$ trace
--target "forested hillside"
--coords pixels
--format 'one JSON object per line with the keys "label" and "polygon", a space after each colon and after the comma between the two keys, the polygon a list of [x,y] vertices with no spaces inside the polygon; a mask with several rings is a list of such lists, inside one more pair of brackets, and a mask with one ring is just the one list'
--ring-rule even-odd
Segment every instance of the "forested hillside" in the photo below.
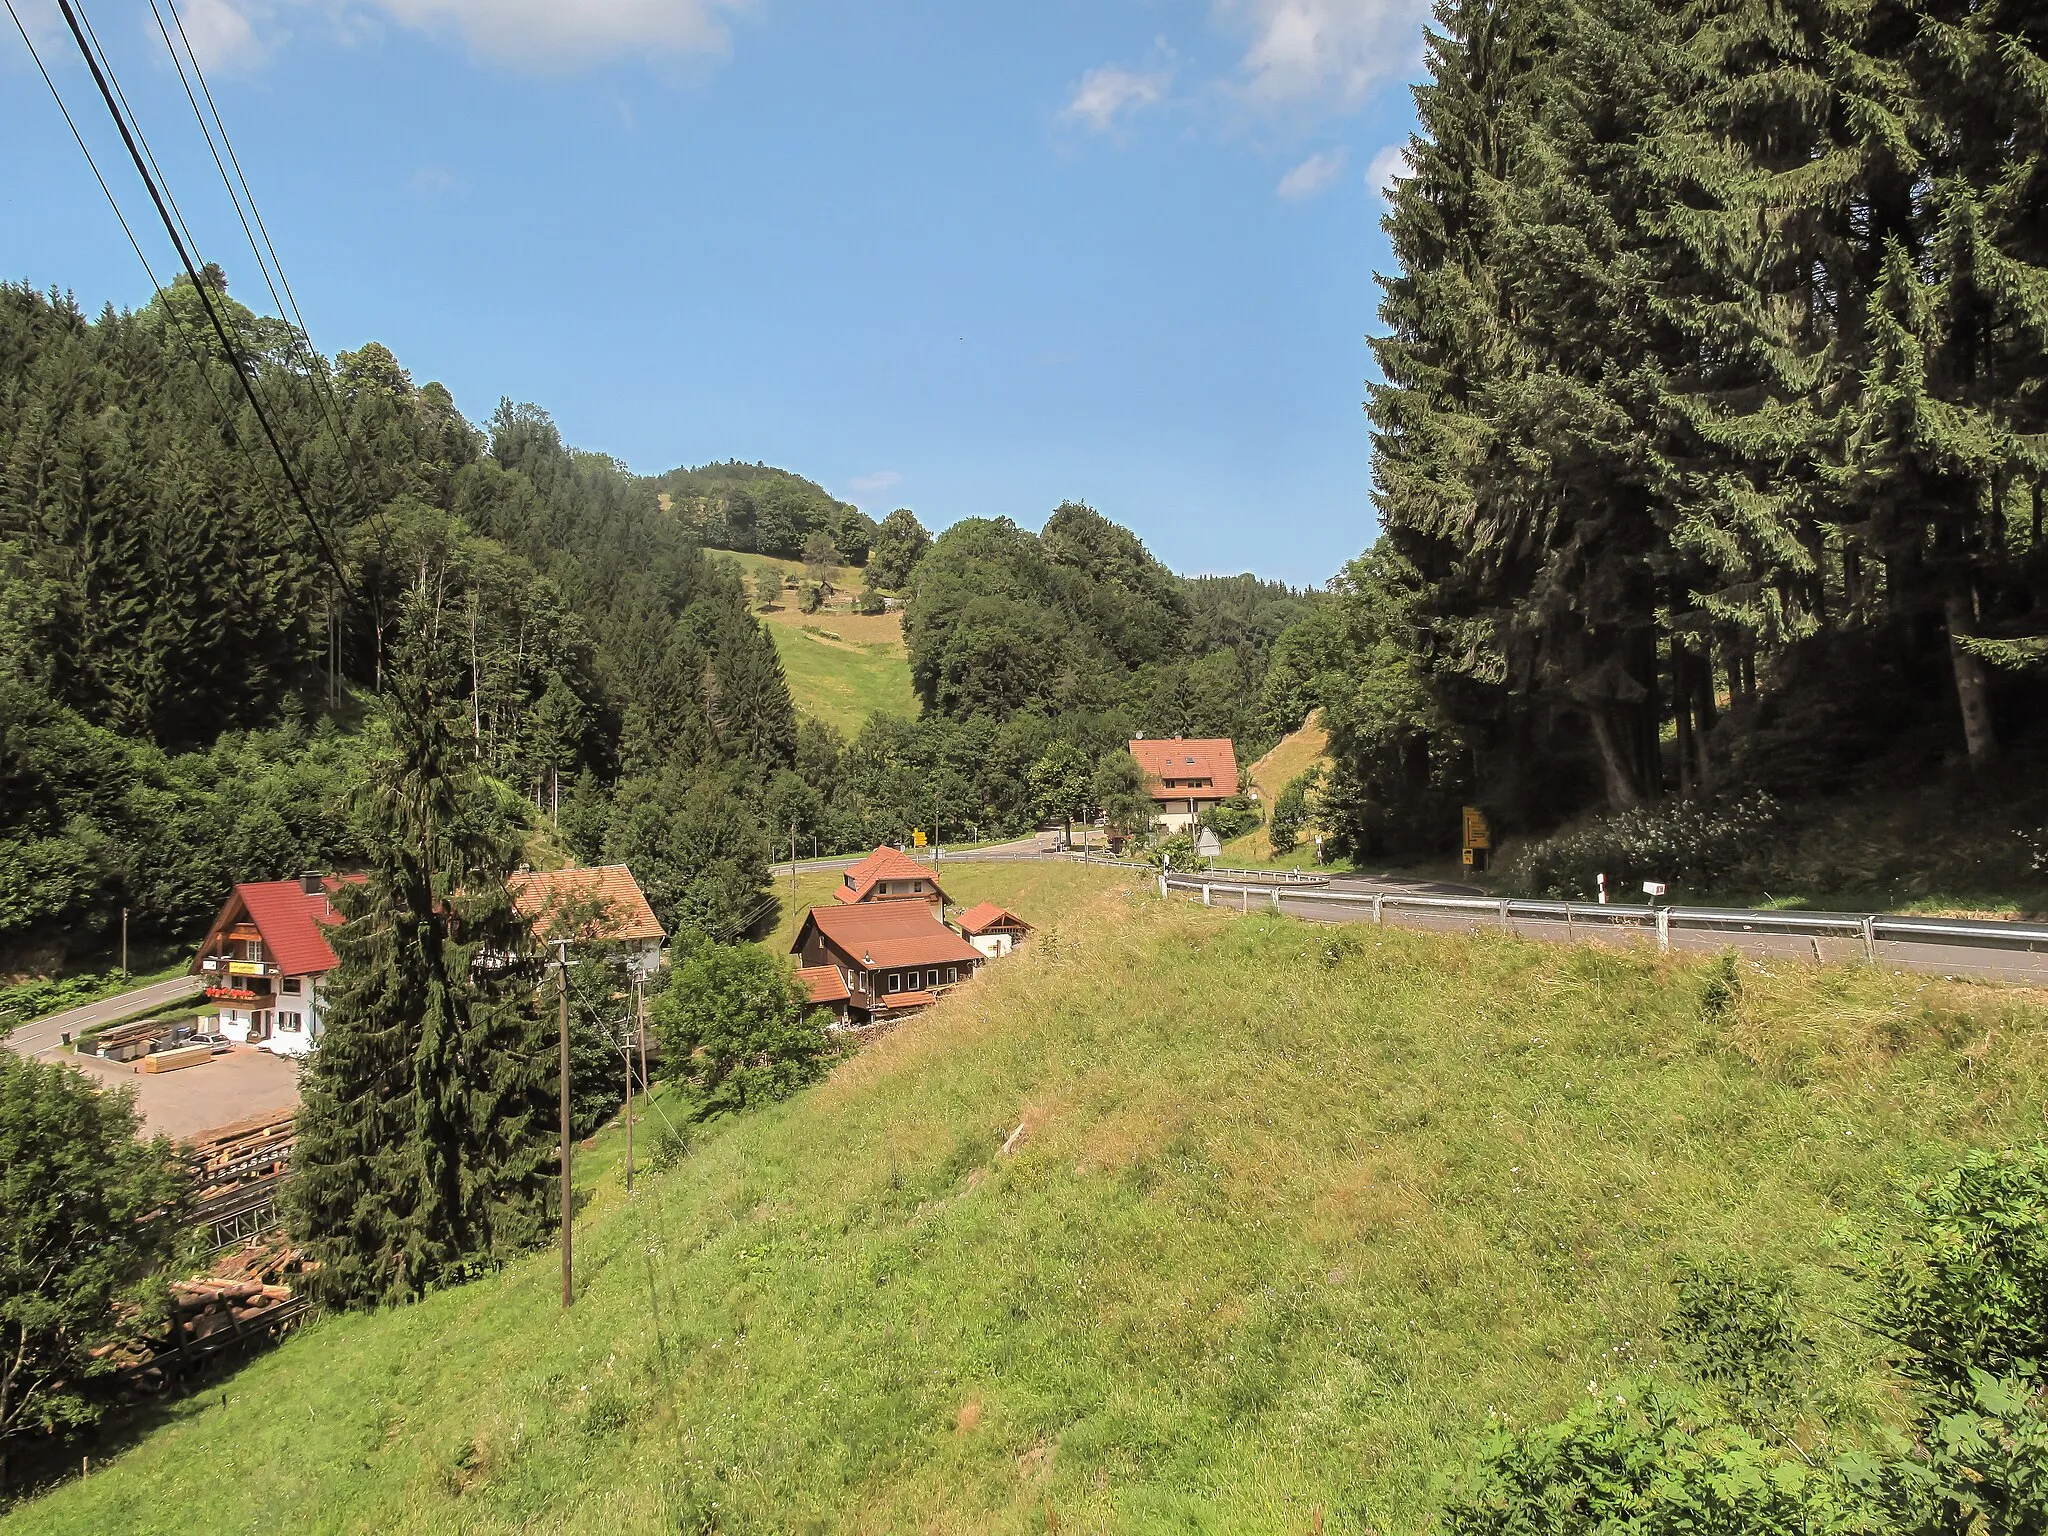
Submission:
{"label": "forested hillside", "polygon": [[1447,809],[1477,798],[1510,827],[1538,831],[1582,811],[1761,792],[1779,804],[1919,781],[1967,762],[1976,785],[1998,785],[2002,755],[2037,763],[2048,706],[2048,541],[2042,537],[2048,366],[2048,33],[2037,7],[1911,3],[1778,7],[1583,6],[1556,0],[1444,0],[1418,99],[1421,128],[1385,221],[1394,245],[1370,406],[1383,543],[1342,577],[1343,610],[1296,659],[1322,670],[1340,767],[1331,813],[1357,847],[1449,842]]}
{"label": "forested hillside", "polygon": [[357,692],[378,687],[407,598],[425,600],[460,639],[452,664],[474,757],[550,822],[558,797],[576,810],[563,829],[582,856],[631,858],[668,921],[722,928],[758,904],[766,857],[761,798],[795,760],[796,722],[778,664],[729,564],[708,558],[644,483],[609,458],[567,449],[542,410],[504,403],[482,431],[465,422],[439,384],[419,385],[376,343],[326,363],[286,327],[235,304],[208,273],[314,512],[308,523],[204,324],[188,283],[136,313],[85,317],[67,297],[0,286],[0,942],[13,951],[88,941],[126,906],[139,936],[186,934],[216,906],[228,883],[347,862],[355,837],[345,797],[362,759]]}
{"label": "forested hillside", "polygon": [[875,542],[878,524],[852,504],[837,501],[815,483],[796,474],[765,465],[733,461],[668,471],[651,482],[690,531],[708,546],[747,553],[761,553],[789,559],[803,558],[814,536],[824,534],[843,563],[865,565]]}

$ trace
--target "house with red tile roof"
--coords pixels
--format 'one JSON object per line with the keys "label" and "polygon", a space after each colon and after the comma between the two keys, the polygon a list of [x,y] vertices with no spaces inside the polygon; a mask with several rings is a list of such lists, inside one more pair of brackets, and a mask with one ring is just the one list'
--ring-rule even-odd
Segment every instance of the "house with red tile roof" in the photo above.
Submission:
{"label": "house with red tile roof", "polygon": [[824,1008],[831,1012],[836,1023],[846,1022],[851,995],[841,969],[831,966],[815,967],[800,967],[796,972],[797,981],[807,989],[811,1006]]}
{"label": "house with red tile roof", "polygon": [[362,878],[308,875],[299,879],[238,884],[227,899],[192,962],[192,971],[205,979],[207,997],[219,1005],[219,1031],[233,1041],[256,1044],[279,1055],[304,1057],[316,1046],[324,1025],[325,1002],[321,980],[339,963],[326,935],[343,920],[331,899],[343,880]]}
{"label": "house with red tile roof", "polygon": [[971,978],[987,957],[942,921],[923,900],[889,899],[810,909],[791,947],[802,973],[827,968],[837,972],[847,991],[847,1010],[859,1022],[880,1020],[932,1004],[945,991]]}
{"label": "house with red tile roof", "polygon": [[864,903],[908,900],[942,905],[948,898],[939,883],[934,867],[921,864],[902,851],[885,845],[847,869],[841,884],[834,892],[837,902],[849,905]]}
{"label": "house with red tile roof", "polygon": [[547,943],[559,938],[582,944],[610,944],[625,953],[628,967],[644,978],[657,969],[666,935],[629,868],[621,864],[601,867],[519,872],[508,881],[516,913],[531,924],[534,937]]}
{"label": "house with red tile roof", "polygon": [[1170,834],[1192,830],[1208,808],[1239,793],[1239,778],[1234,746],[1230,739],[1142,738],[1129,741],[1129,751],[1148,778],[1155,809],[1155,825]]}
{"label": "house with red tile roof", "polygon": [[1031,931],[1031,926],[1012,912],[993,902],[984,902],[956,916],[953,924],[965,939],[988,958],[993,959],[1008,955]]}

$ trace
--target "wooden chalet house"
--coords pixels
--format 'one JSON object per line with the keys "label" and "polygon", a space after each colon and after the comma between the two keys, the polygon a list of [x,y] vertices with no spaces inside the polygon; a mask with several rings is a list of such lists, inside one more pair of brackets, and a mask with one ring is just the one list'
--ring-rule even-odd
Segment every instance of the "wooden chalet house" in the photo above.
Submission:
{"label": "wooden chalet house", "polygon": [[924,899],[877,899],[810,909],[791,948],[813,1000],[855,1024],[882,1021],[932,1005],[946,990],[970,979],[988,957],[941,921]]}
{"label": "wooden chalet house", "polygon": [[848,905],[879,902],[916,901],[943,907],[948,899],[938,880],[935,867],[921,864],[900,850],[884,845],[846,870],[842,883],[834,892],[836,902]]}
{"label": "wooden chalet house", "polygon": [[995,959],[1010,954],[1031,933],[1031,925],[994,902],[984,902],[956,916],[954,925],[963,937],[986,958]]}
{"label": "wooden chalet house", "polygon": [[204,978],[206,996],[220,1006],[218,1030],[230,1040],[254,1044],[281,1056],[304,1057],[316,1047],[324,1025],[323,977],[339,963],[325,933],[343,920],[330,899],[342,877],[307,876],[292,880],[237,884],[194,957],[193,972]]}
{"label": "wooden chalet house", "polygon": [[629,868],[623,864],[600,867],[518,872],[509,882],[516,913],[530,923],[534,939],[547,944],[563,938],[575,945],[600,944],[613,947],[634,975],[645,981],[659,966],[666,935]]}
{"label": "wooden chalet house", "polygon": [[1147,777],[1154,806],[1154,826],[1170,834],[1192,831],[1208,808],[1239,793],[1239,778],[1233,743],[1228,739],[1140,738],[1128,742],[1129,751]]}

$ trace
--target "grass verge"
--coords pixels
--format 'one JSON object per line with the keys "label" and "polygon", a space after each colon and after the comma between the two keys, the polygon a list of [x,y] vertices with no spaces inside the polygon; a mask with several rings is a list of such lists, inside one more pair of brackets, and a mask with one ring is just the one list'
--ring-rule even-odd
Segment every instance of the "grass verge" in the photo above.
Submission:
{"label": "grass verge", "polygon": [[1035,942],[791,1103],[717,1127],[673,1170],[593,1201],[578,1231],[579,1301],[565,1317],[548,1253],[398,1312],[327,1319],[164,1422],[104,1468],[12,1513],[7,1532],[671,1531],[1181,1531],[1420,1531],[1435,1508],[1439,1476],[1471,1456],[1495,1415],[1547,1419],[1597,1383],[1658,1367],[1677,1259],[1737,1255],[1786,1270],[1814,1340],[1797,1386],[1807,1410],[1853,1442],[1893,1409],[1831,1262],[1841,1221],[1885,1223],[1890,1181],[1947,1165],[1961,1147],[2034,1138],[2048,1070],[2048,998],[1856,969],[1744,965],[1732,993],[1702,964],[1631,953],[1235,916],[1113,889],[1046,922]]}

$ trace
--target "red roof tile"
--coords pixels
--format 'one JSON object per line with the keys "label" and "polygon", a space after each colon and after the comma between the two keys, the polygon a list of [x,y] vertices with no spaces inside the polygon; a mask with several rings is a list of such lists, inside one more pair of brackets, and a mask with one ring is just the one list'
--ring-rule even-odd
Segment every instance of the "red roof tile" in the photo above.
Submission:
{"label": "red roof tile", "polygon": [[[885,845],[878,847],[868,856],[849,868],[835,894],[836,900],[846,905],[865,902],[879,881],[915,880],[926,882],[930,889],[925,899],[934,900],[944,895],[934,867],[921,864],[900,850]],[[907,893],[903,899],[917,899]]]}
{"label": "red roof tile", "polygon": [[361,877],[323,877],[318,891],[308,895],[299,879],[238,884],[221,911],[202,953],[211,947],[211,939],[245,917],[257,927],[269,960],[285,976],[319,975],[333,968],[339,962],[322,929],[340,924],[342,918],[332,905],[331,894],[341,880]]}
{"label": "red roof tile", "polygon": [[878,1009],[894,1011],[931,1006],[938,1001],[937,995],[928,991],[913,991],[888,994],[877,999],[876,1005]]}
{"label": "red roof tile", "polygon": [[581,922],[578,936],[586,941],[635,942],[666,938],[631,870],[622,864],[600,867],[528,872],[512,876],[510,884],[517,913],[535,923],[536,932],[543,935],[556,913],[580,917],[590,911],[592,920]]}
{"label": "red roof tile", "polygon": [[955,923],[961,933],[971,937],[999,927],[1012,927],[1029,931],[1032,926],[995,902],[984,902],[956,916]]}
{"label": "red roof tile", "polygon": [[[1237,794],[1239,786],[1238,769],[1231,739],[1192,739],[1132,739],[1128,749],[1151,781],[1151,788],[1154,799],[1223,799]],[[1189,785],[1190,781],[1208,780],[1207,784]]]}
{"label": "red roof tile", "polygon": [[931,906],[915,901],[882,901],[842,907],[812,907],[792,944],[792,953],[802,953],[808,931],[814,926],[833,946],[865,969],[980,962],[985,958],[954,931],[940,922]]}
{"label": "red roof tile", "polygon": [[807,967],[796,970],[797,980],[807,987],[812,1004],[826,1005],[849,1000],[850,994],[840,971],[833,967]]}

